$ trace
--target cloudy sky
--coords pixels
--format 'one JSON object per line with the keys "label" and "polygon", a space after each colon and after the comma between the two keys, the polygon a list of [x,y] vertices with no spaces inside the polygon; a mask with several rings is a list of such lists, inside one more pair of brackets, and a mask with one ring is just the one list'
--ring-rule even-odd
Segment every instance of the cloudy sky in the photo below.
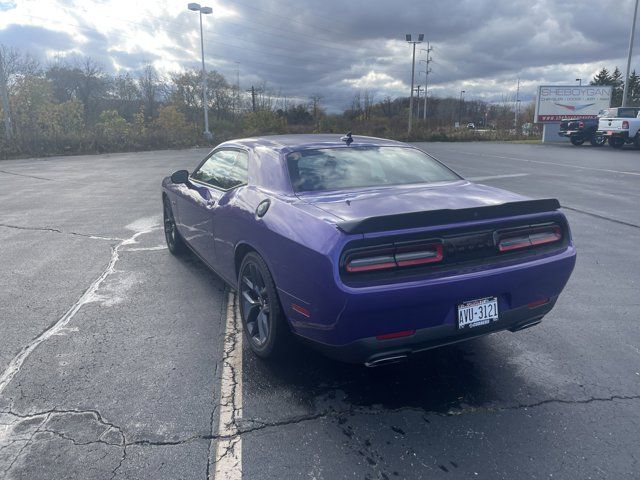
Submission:
{"label": "cloudy sky", "polygon": [[[404,40],[404,33],[423,33],[434,49],[429,91],[437,96],[456,95],[464,88],[467,98],[495,101],[515,92],[517,78],[521,79],[522,98],[531,98],[540,83],[574,84],[577,77],[588,81],[601,66],[624,68],[634,0],[459,0],[208,0],[202,4],[213,7],[213,15],[204,16],[206,68],[219,70],[233,83],[239,68],[241,89],[265,81],[274,90],[292,98],[305,98],[318,93],[331,111],[347,106],[356,91],[369,89],[377,99],[408,95],[411,75],[411,48]],[[187,10],[187,1],[137,0],[0,0],[0,42],[30,52],[44,61],[82,55],[94,57],[107,71],[137,71],[148,62],[164,73],[199,66],[200,49],[197,13]],[[416,61],[427,58],[418,48]],[[640,69],[636,55],[631,66]],[[424,84],[424,76],[417,76],[419,83]]]}

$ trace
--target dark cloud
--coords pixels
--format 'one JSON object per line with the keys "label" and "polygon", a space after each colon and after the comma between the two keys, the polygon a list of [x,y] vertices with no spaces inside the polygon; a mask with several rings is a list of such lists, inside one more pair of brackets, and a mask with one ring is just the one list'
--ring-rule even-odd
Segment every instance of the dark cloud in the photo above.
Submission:
{"label": "dark cloud", "polygon": [[65,50],[73,48],[74,44],[74,40],[68,33],[64,32],[51,30],[41,26],[12,24],[0,30],[0,43],[12,47],[18,48],[36,55],[44,49]]}

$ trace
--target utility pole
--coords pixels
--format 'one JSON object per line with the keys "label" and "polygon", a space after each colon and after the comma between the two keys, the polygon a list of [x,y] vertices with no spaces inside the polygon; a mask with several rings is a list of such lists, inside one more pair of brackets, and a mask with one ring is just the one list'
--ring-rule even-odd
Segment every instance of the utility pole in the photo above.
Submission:
{"label": "utility pole", "polygon": [[417,103],[417,108],[416,117],[419,118],[420,118],[420,92],[422,87],[421,85],[417,85],[415,89],[415,90],[417,93],[417,99],[416,97]]}
{"label": "utility pole", "polygon": [[237,114],[240,112],[240,79],[239,81],[240,75],[240,62],[235,62],[236,64],[236,74],[237,78],[236,87],[236,93],[234,101],[235,105],[234,106],[234,113]]}
{"label": "utility pole", "polygon": [[208,111],[208,104],[206,84],[206,75],[204,51],[203,29],[202,16],[204,14],[212,14],[212,7],[203,7],[197,3],[188,3],[188,10],[199,11],[201,46],[202,76],[202,81],[204,116],[205,129],[203,135],[206,140],[210,140],[214,137],[209,130]]}
{"label": "utility pole", "polygon": [[576,78],[576,80],[574,81],[579,82],[579,86],[582,86],[582,78]]}
{"label": "utility pole", "polygon": [[424,105],[423,118],[426,122],[427,114],[427,110],[428,88],[428,76],[431,72],[430,63],[433,61],[430,55],[430,53],[433,49],[427,41],[427,49],[422,49],[420,50],[427,53],[427,60],[420,60],[421,63],[425,63],[425,76],[424,99]]}
{"label": "utility pole", "polygon": [[12,129],[7,88],[8,80],[8,74],[6,70],[6,53],[0,45],[0,98],[2,105],[5,129],[5,139],[10,140],[12,136]]}
{"label": "utility pole", "polygon": [[635,3],[633,19],[629,42],[628,55],[623,93],[622,106],[628,106],[629,82],[630,68],[634,38],[635,32],[638,7],[639,0],[636,0]]}
{"label": "utility pole", "polygon": [[256,110],[256,94],[254,86],[251,86],[250,93],[251,91],[252,103],[252,111],[255,112]]}
{"label": "utility pole", "polygon": [[412,37],[411,34],[406,34],[406,39],[407,43],[411,43],[413,45],[412,64],[411,83],[410,98],[409,111],[408,128],[408,132],[410,135],[412,127],[413,107],[413,93],[414,89],[415,67],[415,54],[416,44],[422,43],[424,38],[424,34],[418,34],[418,41],[412,41]]}
{"label": "utility pole", "polygon": [[515,111],[514,124],[514,128],[517,134],[518,121],[519,107],[519,101],[520,103],[519,97],[520,79],[518,78],[517,82],[517,86],[515,102]]}

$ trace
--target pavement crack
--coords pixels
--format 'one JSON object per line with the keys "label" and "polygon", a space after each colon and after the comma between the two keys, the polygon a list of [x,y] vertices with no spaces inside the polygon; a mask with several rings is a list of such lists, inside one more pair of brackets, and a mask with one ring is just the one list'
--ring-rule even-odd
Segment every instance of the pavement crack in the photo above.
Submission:
{"label": "pavement crack", "polygon": [[119,241],[121,242],[125,240],[120,238],[114,237],[108,237],[97,235],[77,232],[60,230],[61,229],[50,227],[34,227],[24,226],[2,223],[0,223],[0,227],[12,229],[31,231],[39,231],[56,233],[66,235],[71,235],[100,240],[113,241]]}
{"label": "pavement crack", "polygon": [[56,181],[50,178],[42,177],[41,177],[33,175],[18,173],[5,170],[0,170],[0,173],[17,176],[35,179],[49,181]]}
{"label": "pavement crack", "polygon": [[110,480],[113,480],[116,476],[118,471],[122,466],[127,457],[127,446],[126,442],[123,446],[122,456],[121,457],[118,464],[116,466],[112,471],[112,476],[111,474]]}
{"label": "pavement crack", "polygon": [[87,303],[93,300],[97,291],[108,276],[109,277],[115,270],[115,266],[119,259],[120,250],[126,245],[135,244],[139,236],[150,232],[159,227],[155,226],[150,226],[145,229],[138,231],[127,239],[122,240],[116,245],[111,247],[111,256],[107,265],[100,275],[93,281],[78,300],[57,320],[21,349],[18,353],[9,363],[5,369],[0,375],[0,395],[20,370],[25,361],[39,345],[63,329],[73,318],[80,309]]}
{"label": "pavement crack", "polygon": [[580,209],[563,205],[561,208],[583,214],[596,218],[612,222],[618,224],[627,226],[635,228],[640,228],[640,225],[620,220],[609,217],[595,213]]}

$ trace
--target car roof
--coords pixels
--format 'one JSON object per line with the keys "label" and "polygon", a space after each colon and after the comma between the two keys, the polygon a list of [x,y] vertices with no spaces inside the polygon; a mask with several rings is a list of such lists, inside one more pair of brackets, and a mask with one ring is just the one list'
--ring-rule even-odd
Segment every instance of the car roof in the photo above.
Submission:
{"label": "car roof", "polygon": [[[312,148],[321,148],[344,147],[346,143],[341,140],[343,134],[300,134],[278,135],[254,137],[232,140],[221,144],[217,147],[243,146],[249,148],[265,147],[282,153],[298,150]],[[354,135],[352,146],[409,146],[404,143],[392,140],[374,137]]]}

